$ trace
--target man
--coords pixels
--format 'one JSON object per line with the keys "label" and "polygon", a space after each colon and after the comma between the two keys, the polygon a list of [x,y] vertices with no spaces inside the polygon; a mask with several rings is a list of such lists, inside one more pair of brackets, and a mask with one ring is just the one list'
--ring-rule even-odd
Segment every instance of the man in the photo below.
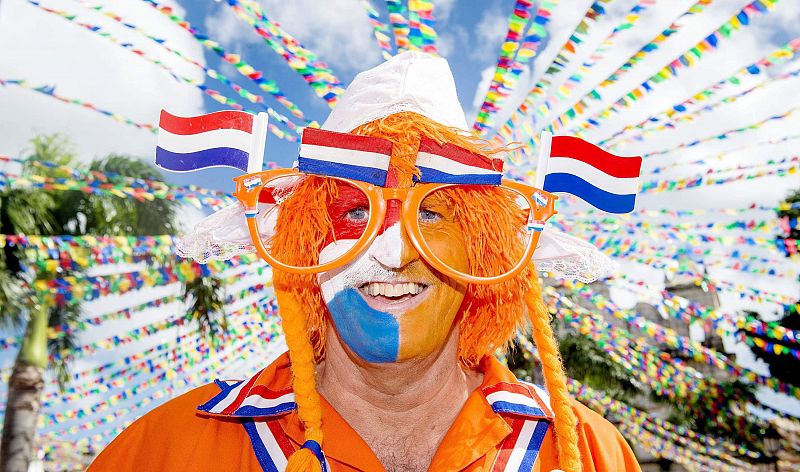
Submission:
{"label": "man", "polygon": [[[243,205],[210,217],[182,247],[183,255],[233,254],[224,248],[243,247],[241,222],[246,221],[253,249],[273,266],[275,288],[289,351],[249,380],[209,384],[166,403],[132,425],[100,454],[89,470],[176,470],[404,471],[491,470],[639,471],[630,447],[608,421],[568,397],[557,348],[531,260],[544,221],[554,213],[554,196],[527,186],[501,180],[502,162],[485,143],[469,135],[447,62],[422,53],[406,52],[356,77],[321,130],[305,130],[297,170],[266,171],[237,178],[237,197]],[[491,354],[507,345],[529,319],[542,362],[547,389],[522,383]]]}

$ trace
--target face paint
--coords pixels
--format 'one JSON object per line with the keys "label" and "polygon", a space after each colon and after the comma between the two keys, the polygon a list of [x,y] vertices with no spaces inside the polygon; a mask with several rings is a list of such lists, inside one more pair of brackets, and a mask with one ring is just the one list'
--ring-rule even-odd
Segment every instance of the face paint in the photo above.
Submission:
{"label": "face paint", "polygon": [[[368,249],[352,262],[340,268],[318,275],[318,280],[335,328],[343,342],[357,355],[366,361],[376,363],[401,361],[433,353],[443,345],[451,329],[464,295],[465,287],[435,272],[422,260],[403,234],[399,219],[400,203],[392,200],[388,205],[384,227]],[[359,195],[352,195],[353,199],[348,203],[336,200],[329,211],[333,225],[333,236],[329,237],[320,254],[320,263],[332,260],[352,246],[363,232],[352,221],[362,216],[365,225],[368,215],[361,213]],[[452,245],[447,262],[462,266],[466,264],[467,256],[460,236],[452,229],[439,232],[444,239],[438,243]],[[428,220],[430,229],[435,226]]]}

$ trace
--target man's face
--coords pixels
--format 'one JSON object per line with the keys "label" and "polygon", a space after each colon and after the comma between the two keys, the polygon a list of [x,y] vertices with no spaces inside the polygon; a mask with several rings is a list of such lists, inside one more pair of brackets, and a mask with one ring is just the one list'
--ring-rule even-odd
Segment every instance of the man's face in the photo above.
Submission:
{"label": "man's face", "polygon": [[[405,234],[400,219],[400,201],[389,201],[384,226],[369,248],[347,265],[318,275],[319,284],[334,325],[340,337],[350,350],[367,362],[377,363],[396,362],[425,356],[438,350],[445,343],[464,297],[466,286],[435,271],[421,258]],[[329,209],[334,229],[334,237],[329,237],[320,254],[320,262],[329,261],[355,242],[368,218],[368,203],[359,192],[340,187],[339,195]],[[435,203],[428,209],[420,212],[420,224],[435,220],[437,229],[427,241],[449,266],[466,270],[467,254],[460,228],[447,214],[446,207],[436,208]]]}

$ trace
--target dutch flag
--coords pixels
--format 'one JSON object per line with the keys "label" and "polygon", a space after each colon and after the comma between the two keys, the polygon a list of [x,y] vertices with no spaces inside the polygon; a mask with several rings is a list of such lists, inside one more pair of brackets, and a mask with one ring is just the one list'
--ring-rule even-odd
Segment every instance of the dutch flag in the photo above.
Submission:
{"label": "dutch flag", "polygon": [[254,115],[241,111],[223,111],[192,117],[178,117],[162,109],[160,117],[155,161],[156,165],[167,170],[177,172],[186,172],[213,167],[223,166],[236,168],[248,173],[262,171],[268,116],[265,112]]}
{"label": "dutch flag", "polygon": [[416,163],[421,175],[419,179],[421,182],[463,184],[488,185],[500,185],[503,174],[503,160],[490,158],[476,154],[452,144],[439,144],[433,140],[422,137]]}
{"label": "dutch flag", "polygon": [[297,164],[299,172],[358,180],[380,186],[384,185],[387,178],[392,146],[391,141],[376,137],[362,136],[311,128],[304,128]]}
{"label": "dutch flag", "polygon": [[630,213],[634,208],[636,195],[638,191],[642,159],[640,156],[630,157],[617,156],[579,138],[568,136],[559,136],[553,137],[547,132],[543,132],[537,171],[537,187],[549,192],[562,192],[575,195],[598,209],[611,213]]}

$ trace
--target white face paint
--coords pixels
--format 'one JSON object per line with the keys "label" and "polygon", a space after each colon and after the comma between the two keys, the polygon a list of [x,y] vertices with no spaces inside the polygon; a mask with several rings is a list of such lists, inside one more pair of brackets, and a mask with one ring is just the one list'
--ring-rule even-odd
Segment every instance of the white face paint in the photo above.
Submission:
{"label": "white face paint", "polygon": [[[343,266],[333,270],[318,274],[317,278],[321,288],[324,300],[327,304],[339,293],[347,288],[358,288],[365,283],[372,282],[383,282],[390,283],[398,280],[398,274],[391,269],[400,269],[403,249],[400,224],[397,223],[376,237],[372,244],[354,260]],[[320,263],[329,262],[341,256],[355,244],[356,240],[342,240],[331,243],[321,250],[319,258]]]}

